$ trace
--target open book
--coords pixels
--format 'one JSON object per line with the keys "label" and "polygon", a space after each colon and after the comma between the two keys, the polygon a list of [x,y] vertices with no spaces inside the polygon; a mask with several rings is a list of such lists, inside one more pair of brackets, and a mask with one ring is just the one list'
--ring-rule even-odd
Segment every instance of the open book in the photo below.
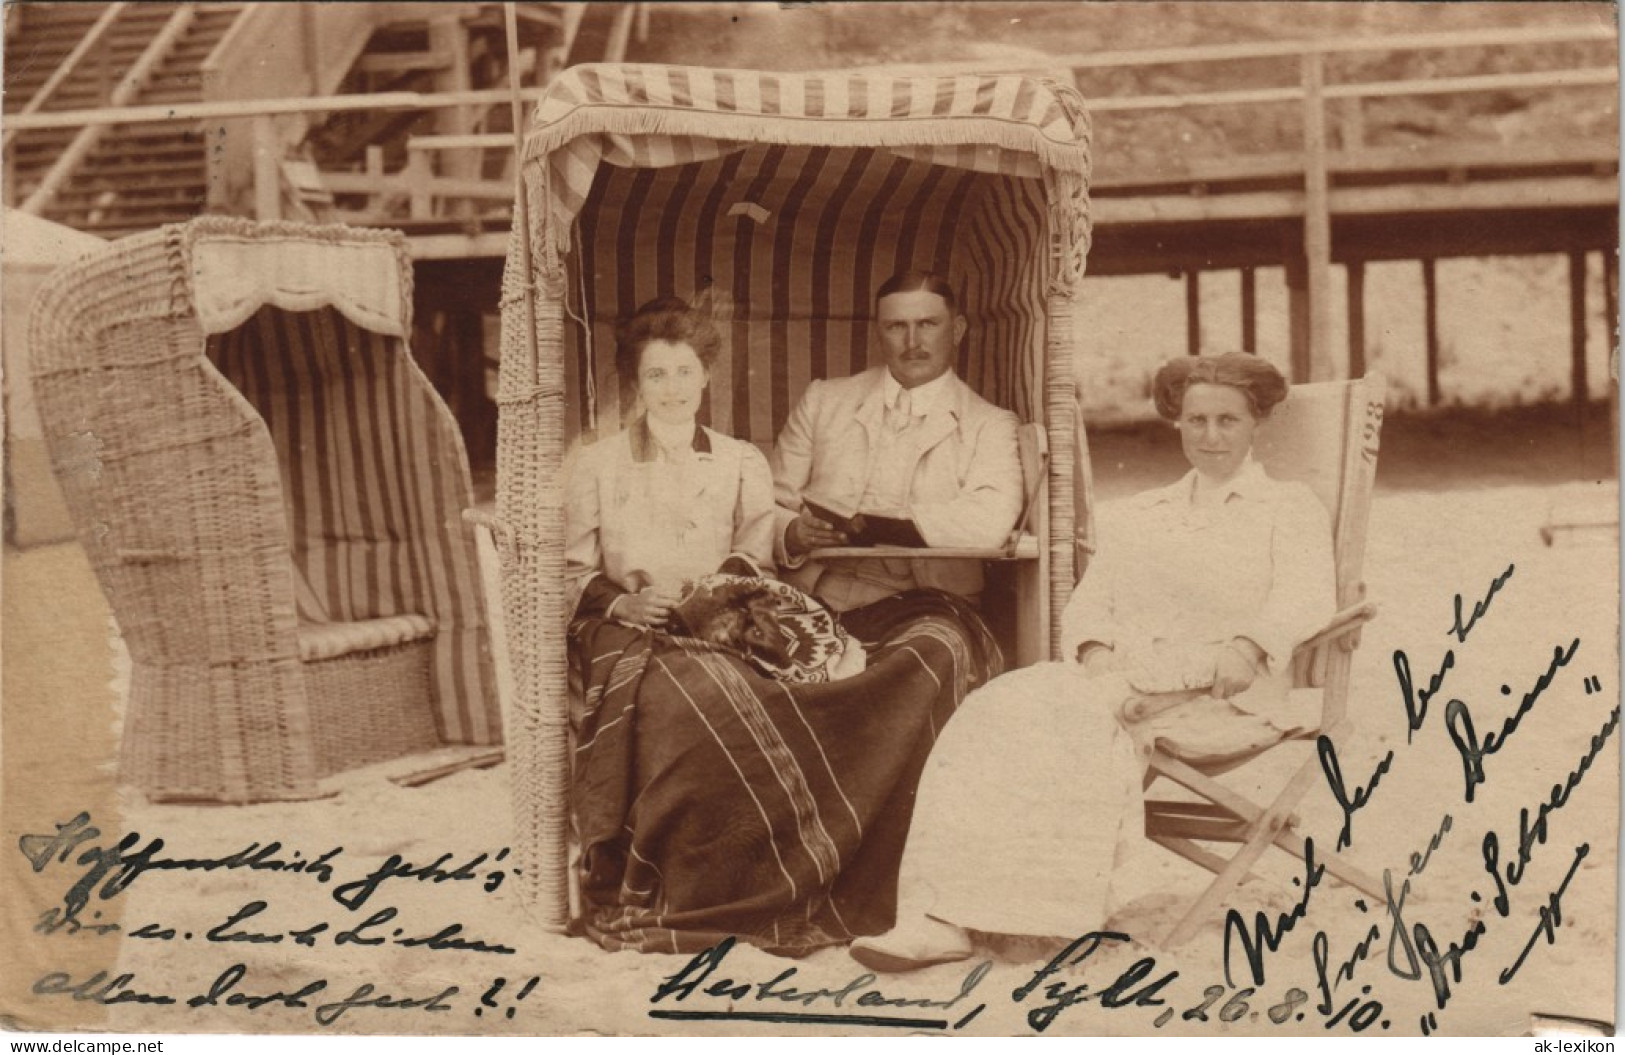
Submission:
{"label": "open book", "polygon": [[845,533],[851,546],[867,546],[888,545],[923,548],[927,545],[913,521],[909,519],[886,517],[860,513],[854,507],[803,494],[803,502],[806,509],[835,528]]}

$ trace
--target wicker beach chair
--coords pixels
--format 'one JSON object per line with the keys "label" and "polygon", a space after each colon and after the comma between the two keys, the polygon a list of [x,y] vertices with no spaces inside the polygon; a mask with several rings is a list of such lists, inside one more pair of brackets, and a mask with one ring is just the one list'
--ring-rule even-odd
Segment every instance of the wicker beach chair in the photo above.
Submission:
{"label": "wicker beach chair", "polygon": [[501,735],[474,544],[459,515],[471,500],[470,475],[457,426],[409,355],[412,265],[399,234],[206,218],[124,239],[56,274],[41,294],[31,321],[34,376],[48,447],[78,533],[111,606],[134,665],[120,761],[123,779],[155,799],[247,802],[315,796],[321,777],[443,744],[494,744]]}
{"label": "wicker beach chair", "polygon": [[587,65],[569,69],[551,84],[524,140],[521,195],[504,285],[496,538],[516,693],[509,739],[523,892],[545,926],[567,924],[568,728],[561,467],[567,446],[581,434],[612,432],[623,424],[612,350],[614,322],[655,294],[708,292],[726,341],[715,367],[705,423],[768,448],[811,379],[849,375],[870,365],[869,297],[885,276],[910,266],[947,272],[959,287],[971,328],[957,366],[960,377],[1031,425],[1023,444],[1042,479],[1023,538],[1000,550],[963,554],[1000,562],[1018,663],[1049,656],[1088,542],[1089,502],[1072,362],[1073,307],[1089,244],[1089,126],[1081,99],[1067,83],[1019,76],[908,77],[879,73],[766,73],[655,66]]}

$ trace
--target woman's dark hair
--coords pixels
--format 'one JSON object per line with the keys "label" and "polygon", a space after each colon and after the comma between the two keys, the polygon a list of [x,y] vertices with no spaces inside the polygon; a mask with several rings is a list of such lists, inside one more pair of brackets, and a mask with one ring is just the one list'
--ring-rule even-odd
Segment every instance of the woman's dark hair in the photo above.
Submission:
{"label": "woman's dark hair", "polygon": [[944,300],[950,314],[957,313],[956,298],[952,287],[946,278],[936,272],[914,269],[894,274],[879,287],[875,295],[876,305],[882,299],[893,294],[923,291],[935,294]]}
{"label": "woman's dark hair", "polygon": [[720,334],[707,314],[703,314],[681,298],[668,296],[649,301],[638,308],[631,317],[618,326],[616,334],[616,367],[618,376],[623,384],[632,385],[636,380],[642,352],[649,343],[658,340],[691,346],[704,367],[710,368],[720,348]]}
{"label": "woman's dark hair", "polygon": [[1243,392],[1256,418],[1263,419],[1287,395],[1289,384],[1274,366],[1256,356],[1238,352],[1214,356],[1189,356],[1168,361],[1158,370],[1153,382],[1153,397],[1158,414],[1171,422],[1179,419],[1186,390],[1193,384],[1212,384],[1233,387]]}

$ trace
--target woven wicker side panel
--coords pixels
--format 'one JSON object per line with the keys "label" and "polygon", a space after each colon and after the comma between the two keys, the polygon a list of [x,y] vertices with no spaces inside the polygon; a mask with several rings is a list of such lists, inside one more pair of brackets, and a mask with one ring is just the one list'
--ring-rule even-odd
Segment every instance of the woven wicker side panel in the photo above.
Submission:
{"label": "woven wicker side panel", "polygon": [[317,770],[324,777],[344,770],[431,750],[441,743],[429,702],[433,642],[415,642],[394,647],[347,655],[306,665],[305,675],[310,697]]}
{"label": "woven wicker side panel", "polygon": [[1048,297],[1045,388],[1045,416],[1049,434],[1049,488],[1050,516],[1048,532],[1049,564],[1050,658],[1062,660],[1060,639],[1063,613],[1078,579],[1076,533],[1077,517],[1088,516],[1092,495],[1077,493],[1080,479],[1086,484],[1090,476],[1074,472],[1082,423],[1077,414],[1076,384],[1072,363],[1074,342],[1073,299],[1065,294],[1053,292]]}
{"label": "woven wicker side panel", "polygon": [[[257,802],[306,799],[315,793],[315,770],[307,721],[289,723],[290,709],[264,708],[263,703],[294,685],[302,695],[304,680],[297,659],[226,668],[191,665],[135,665],[121,748],[121,777],[157,801]],[[299,745],[302,750],[287,750],[289,744]]]}
{"label": "woven wicker side panel", "polygon": [[207,369],[194,323],[178,313],[166,264],[175,258],[161,233],[130,240],[57,276],[41,298],[34,319],[37,393],[53,462],[81,538],[126,639],[137,671],[126,733],[126,777],[153,795],[238,801],[309,795],[315,788],[275,463],[262,428],[242,400]]}
{"label": "woven wicker side panel", "polygon": [[235,331],[210,339],[210,355],[224,376],[239,389],[267,422],[280,466],[286,522],[296,568],[314,599],[300,615],[308,621],[352,621],[406,614],[428,615],[437,625],[431,678],[417,700],[431,711],[443,742],[493,743],[501,739],[481,590],[461,510],[472,503],[471,484],[460,438],[426,380],[412,366],[400,341],[363,331],[331,308],[292,314],[268,306]]}
{"label": "woven wicker side panel", "polygon": [[[515,844],[522,900],[545,928],[563,930],[569,919],[567,861],[570,775],[563,547],[564,513],[560,475],[564,444],[564,347],[562,275],[546,280],[539,263],[527,274],[522,230],[512,239],[503,281],[501,374],[499,387],[497,541],[504,611],[515,692],[508,733]],[[530,181],[532,219],[542,214],[537,184]]]}
{"label": "woven wicker side panel", "polygon": [[[1050,263],[1046,325],[1045,419],[1050,429],[1049,605],[1052,658],[1060,659],[1061,615],[1081,574],[1079,539],[1093,540],[1094,499],[1086,438],[1078,401],[1073,356],[1076,341],[1074,301],[1080,295],[1092,236],[1088,173],[1050,169],[1045,174]],[[1050,84],[1087,159],[1091,145],[1091,125],[1081,97],[1070,85]]]}

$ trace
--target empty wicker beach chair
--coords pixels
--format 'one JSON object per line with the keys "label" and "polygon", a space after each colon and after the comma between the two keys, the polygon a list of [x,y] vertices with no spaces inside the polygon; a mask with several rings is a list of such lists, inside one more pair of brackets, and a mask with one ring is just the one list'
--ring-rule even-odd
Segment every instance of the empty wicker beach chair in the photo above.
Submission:
{"label": "empty wicker beach chair", "polygon": [[55,275],[36,303],[32,324],[34,378],[51,457],[78,531],[131,654],[133,674],[123,736],[122,777],[155,799],[245,802],[315,796],[320,777],[444,744],[494,744],[501,734],[473,541],[459,514],[472,500],[468,466],[457,425],[409,356],[412,265],[399,234],[206,218],[125,239]]}
{"label": "empty wicker beach chair", "polygon": [[911,266],[949,273],[971,325],[957,367],[960,377],[1029,424],[1022,442],[1037,487],[1025,535],[1003,550],[954,554],[998,561],[1004,596],[985,598],[1022,663],[1049,656],[1087,544],[1088,482],[1072,367],[1073,307],[1088,247],[1089,130],[1081,100],[1069,84],[1014,75],[898,76],[882,73],[767,73],[653,66],[586,65],[562,73],[539,104],[524,144],[523,189],[504,287],[496,530],[516,693],[510,740],[523,890],[549,925],[565,925],[569,772],[561,467],[567,446],[578,436],[622,427],[612,350],[615,323],[651,296],[708,292],[726,340],[712,376],[707,425],[768,449],[810,380],[854,374],[870,365],[870,298],[879,281]]}

